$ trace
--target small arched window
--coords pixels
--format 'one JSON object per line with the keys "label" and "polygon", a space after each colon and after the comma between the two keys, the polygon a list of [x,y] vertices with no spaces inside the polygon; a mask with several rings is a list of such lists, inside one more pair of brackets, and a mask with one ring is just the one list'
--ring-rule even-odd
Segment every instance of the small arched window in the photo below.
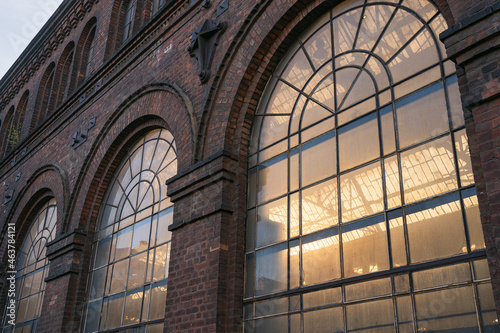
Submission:
{"label": "small arched window", "polygon": [[136,8],[137,0],[130,0],[125,8],[125,14],[123,22],[122,43],[122,44],[132,36],[133,28],[133,24],[135,12]]}
{"label": "small arched window", "polygon": [[56,86],[54,76],[55,78],[55,64],[53,61],[47,68],[43,76],[39,85],[39,89],[35,106],[35,111],[31,122],[30,131],[37,127],[38,125],[52,113],[55,107],[55,96]]}
{"label": "small arched window", "polygon": [[165,2],[165,0],[153,0],[152,10],[153,14],[157,12],[164,4]]}
{"label": "small arched window", "polygon": [[45,288],[45,278],[47,278],[49,265],[46,255],[46,244],[54,239],[56,232],[56,226],[57,216],[55,199],[51,199],[39,210],[26,233],[25,237],[20,248],[17,251],[16,266],[16,293],[15,297],[16,309],[16,318],[14,327],[8,323],[10,318],[7,314],[7,307],[5,310],[3,318],[3,325],[4,329],[8,327],[13,328],[12,332],[36,332],[43,301]]}
{"label": "small arched window", "polygon": [[57,70],[57,85],[59,88],[57,94],[57,98],[56,107],[60,105],[71,93],[73,89],[74,85],[74,81],[72,76],[73,70],[74,48],[74,43],[72,42],[67,45],[58,63]]}
{"label": "small arched window", "polygon": [[85,78],[89,76],[92,72],[93,61],[95,52],[95,42],[97,22],[95,17],[89,20],[84,28],[79,40],[77,48],[77,58],[75,59],[76,69],[76,85],[79,86],[84,82]]}
{"label": "small arched window", "polygon": [[11,137],[11,132],[14,122],[14,106],[12,106],[7,113],[7,114],[3,122],[0,139],[0,156],[4,156],[10,151],[12,147],[11,140],[10,135]]}
{"label": "small arched window", "polygon": [[129,326],[147,326],[147,330],[162,331],[165,311],[170,245],[170,233],[167,227],[172,223],[173,213],[173,206],[166,194],[167,188],[164,182],[177,173],[176,147],[173,137],[169,131],[159,128],[148,133],[132,146],[117,169],[108,188],[98,220],[87,290],[88,301],[83,316],[83,332],[93,332],[109,330]]}

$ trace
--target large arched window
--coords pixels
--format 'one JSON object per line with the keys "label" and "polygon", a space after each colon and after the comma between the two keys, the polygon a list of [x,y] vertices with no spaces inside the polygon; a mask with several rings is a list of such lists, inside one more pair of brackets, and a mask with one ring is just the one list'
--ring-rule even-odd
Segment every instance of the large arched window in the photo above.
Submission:
{"label": "large arched window", "polygon": [[15,327],[9,324],[10,317],[4,311],[3,322],[4,332],[20,332],[25,333],[36,332],[44,295],[45,287],[45,279],[48,274],[48,260],[46,256],[46,244],[54,239],[56,235],[56,226],[57,216],[55,199],[51,199],[42,207],[33,220],[27,232],[20,249],[17,249],[17,256],[15,265],[16,269],[16,291],[15,295],[16,299],[16,322]]}
{"label": "large arched window", "polygon": [[402,0],[398,2],[346,1],[323,16],[298,38],[271,77],[256,113],[250,146],[244,314],[246,332],[416,332],[469,332],[498,330],[474,183],[454,65],[448,59],[438,36],[446,24],[435,5],[427,1]]}
{"label": "large arched window", "polygon": [[165,311],[169,256],[170,250],[170,233],[167,226],[172,222],[173,206],[166,194],[167,188],[164,182],[177,173],[177,164],[175,142],[169,131],[159,129],[150,132],[133,145],[116,171],[108,190],[100,213],[93,250],[93,256],[87,291],[88,300],[84,314],[84,332],[92,332],[110,330],[125,326],[130,328],[147,326],[147,332],[162,332]]}

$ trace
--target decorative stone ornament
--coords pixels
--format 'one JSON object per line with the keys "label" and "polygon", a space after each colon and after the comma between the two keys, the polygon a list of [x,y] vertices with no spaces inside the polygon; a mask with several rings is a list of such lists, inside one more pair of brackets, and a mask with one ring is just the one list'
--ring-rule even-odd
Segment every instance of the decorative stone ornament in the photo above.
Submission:
{"label": "decorative stone ornament", "polygon": [[201,26],[192,33],[191,45],[187,49],[191,57],[196,57],[198,61],[200,70],[198,75],[202,84],[207,82],[211,74],[210,68],[214,52],[221,34],[223,33],[227,26],[227,22],[217,22],[213,20],[206,20]]}

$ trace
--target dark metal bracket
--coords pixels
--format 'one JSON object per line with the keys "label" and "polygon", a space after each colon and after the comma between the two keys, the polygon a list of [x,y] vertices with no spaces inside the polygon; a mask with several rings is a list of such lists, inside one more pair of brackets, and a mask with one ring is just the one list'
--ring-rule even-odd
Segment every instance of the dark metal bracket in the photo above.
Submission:
{"label": "dark metal bracket", "polygon": [[228,9],[229,5],[229,0],[224,0],[218,5],[217,10],[217,12],[216,16],[217,18],[224,13]]}
{"label": "dark metal bracket", "polygon": [[6,204],[10,202],[12,200],[14,196],[14,189],[11,190],[7,193],[5,194],[4,199],[4,204]]}
{"label": "dark metal bracket", "polygon": [[72,138],[72,142],[71,146],[75,149],[87,141],[88,135],[89,130],[95,126],[96,120],[96,116],[89,121],[89,124],[87,128],[83,130],[79,130],[73,134]]}
{"label": "dark metal bracket", "polygon": [[227,22],[217,22],[213,20],[206,20],[201,27],[197,29],[192,33],[191,44],[187,49],[191,57],[195,57],[198,61],[200,70],[198,75],[202,84],[207,82],[211,74],[210,67],[216,47],[221,34],[223,33],[227,26]]}

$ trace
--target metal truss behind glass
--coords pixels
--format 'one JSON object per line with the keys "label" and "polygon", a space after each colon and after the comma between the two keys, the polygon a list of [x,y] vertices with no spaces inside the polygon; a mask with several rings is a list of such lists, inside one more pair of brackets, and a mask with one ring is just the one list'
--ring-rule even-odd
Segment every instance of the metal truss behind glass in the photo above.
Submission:
{"label": "metal truss behind glass", "polygon": [[245,332],[343,332],[498,331],[498,326],[485,256],[485,249],[455,69],[437,36],[446,29],[446,22],[433,3],[425,0],[377,1],[344,1],[323,16],[299,37],[276,69],[265,90],[255,117],[250,148],[245,287]]}
{"label": "metal truss behind glass", "polygon": [[173,205],[167,196],[167,187],[164,182],[177,173],[176,147],[172,134],[163,128],[150,132],[133,145],[116,171],[108,189],[100,215],[93,250],[92,260],[87,289],[88,300],[84,312],[84,332],[113,331],[119,327],[139,328],[148,332],[162,331],[165,309],[171,234],[167,227],[172,223]]}
{"label": "metal truss behind glass", "polygon": [[46,256],[46,244],[54,239],[56,232],[57,211],[55,199],[51,199],[42,207],[33,220],[29,229],[17,254],[16,263],[16,325],[12,326],[8,324],[9,318],[4,311],[3,322],[3,332],[25,333],[36,332],[39,320],[46,285],[45,278],[47,278],[49,269],[48,260]]}

